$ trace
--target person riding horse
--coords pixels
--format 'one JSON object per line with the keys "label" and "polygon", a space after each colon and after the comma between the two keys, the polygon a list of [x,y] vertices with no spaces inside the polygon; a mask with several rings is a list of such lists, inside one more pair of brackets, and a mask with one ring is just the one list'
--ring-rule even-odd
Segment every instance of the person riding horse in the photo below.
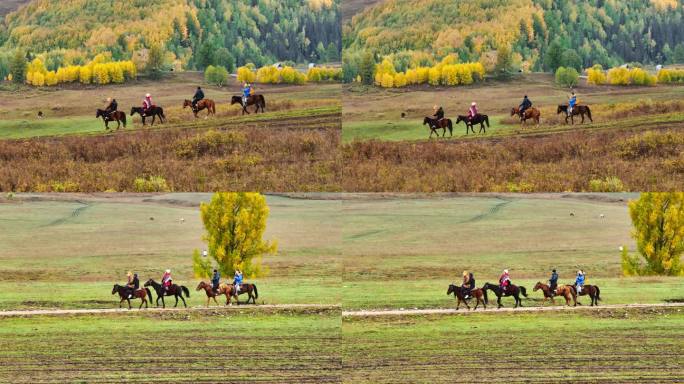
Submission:
{"label": "person riding horse", "polygon": [[235,271],[233,284],[235,289],[234,290],[234,296],[237,298],[239,294],[241,283],[242,285],[243,280],[243,276],[242,272],[238,269],[235,270]]}
{"label": "person riding horse", "polygon": [[134,293],[138,290],[140,286],[139,282],[138,275],[137,273],[133,274],[130,270],[127,273],[127,283],[126,287],[128,288],[128,299],[132,298]]}
{"label": "person riding horse", "polygon": [[244,83],[243,90],[243,105],[247,105],[247,102],[252,93],[252,85],[248,83]]}
{"label": "person riding horse", "polygon": [[559,276],[555,268],[554,270],[553,268],[551,277],[549,280],[550,285],[549,285],[551,296],[555,295],[555,291],[557,287],[557,283],[559,278]]}
{"label": "person riding horse", "polygon": [[583,271],[578,269],[575,284],[577,290],[578,296],[582,291],[582,289],[585,283],[585,275]]}
{"label": "person riding horse", "polygon": [[201,100],[205,98],[204,92],[202,90],[200,86],[198,86],[196,91],[192,99],[192,107],[193,111],[197,111],[197,103]]}
{"label": "person riding horse", "polygon": [[215,293],[218,293],[219,289],[220,281],[220,274],[218,270],[216,269],[214,269],[211,282],[212,282],[212,287]]}
{"label": "person riding horse", "polygon": [[532,103],[528,97],[529,96],[525,95],[523,100],[519,107],[519,114],[521,119],[522,119],[526,110],[532,107]]}
{"label": "person riding horse", "polygon": [[463,275],[463,282],[461,288],[464,294],[464,299],[469,299],[471,295],[472,290],[475,289],[475,281],[473,273],[470,273],[464,270]]}
{"label": "person riding horse", "polygon": [[510,275],[508,270],[506,269],[505,269],[499,279],[500,287],[502,295],[506,293],[507,288],[511,283]]}
{"label": "person riding horse", "polygon": [[151,94],[147,93],[143,101],[142,108],[143,106],[143,112],[147,115],[150,111],[150,110],[154,105],[151,98]]}
{"label": "person riding horse", "polygon": [[470,123],[472,124],[473,119],[479,114],[476,102],[473,101],[468,111],[469,124]]}
{"label": "person riding horse", "polygon": [[572,117],[573,111],[573,110],[577,104],[577,97],[574,91],[572,91],[571,94],[570,98],[569,96],[568,109],[568,115],[571,115]]}
{"label": "person riding horse", "polygon": [[445,118],[445,113],[443,107],[435,105],[433,108],[434,113],[433,118],[435,118],[438,122]]}
{"label": "person riding horse", "polygon": [[162,285],[165,291],[168,291],[169,288],[172,284],[171,270],[169,269],[167,269],[163,275],[161,281],[162,281]]}
{"label": "person riding horse", "polygon": [[112,112],[114,112],[118,110],[118,104],[116,100],[117,99],[109,98],[107,100],[107,105],[104,111],[106,120],[107,119],[109,119]]}

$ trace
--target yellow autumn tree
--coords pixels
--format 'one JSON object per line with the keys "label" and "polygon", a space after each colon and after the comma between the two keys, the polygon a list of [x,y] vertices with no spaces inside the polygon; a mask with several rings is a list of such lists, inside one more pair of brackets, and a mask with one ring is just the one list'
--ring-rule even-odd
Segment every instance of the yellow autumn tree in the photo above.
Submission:
{"label": "yellow autumn tree", "polygon": [[600,85],[604,85],[607,81],[607,77],[601,65],[597,64],[591,68],[587,69],[587,76],[588,76],[587,80],[589,84]]}
{"label": "yellow autumn tree", "polygon": [[246,82],[248,83],[252,83],[256,81],[256,75],[249,67],[245,66],[238,68],[237,73],[237,81],[242,83]]}
{"label": "yellow autumn tree", "polygon": [[634,229],[632,235],[636,241],[639,253],[645,264],[636,256],[630,256],[624,246],[622,256],[622,267],[624,275],[684,275],[684,267],[681,262],[681,256],[684,251],[684,192],[671,192],[669,193],[643,193],[638,200],[630,201],[629,206],[630,215]]}
{"label": "yellow autumn tree", "polygon": [[[219,270],[225,275],[232,275],[236,269],[240,269],[245,275],[251,278],[262,276],[267,272],[262,266],[262,256],[269,254],[277,254],[277,243],[263,240],[269,211],[265,197],[258,193],[235,193],[221,192],[214,195],[209,203],[202,203],[200,207],[201,216],[206,232],[202,239],[207,242],[209,255],[216,263]],[[199,265],[195,257],[194,264],[196,272],[206,270],[206,265]]]}

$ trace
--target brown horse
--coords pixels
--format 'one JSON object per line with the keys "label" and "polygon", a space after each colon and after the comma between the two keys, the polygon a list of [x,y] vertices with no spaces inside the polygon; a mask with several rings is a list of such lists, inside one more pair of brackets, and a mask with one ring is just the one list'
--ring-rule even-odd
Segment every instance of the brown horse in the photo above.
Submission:
{"label": "brown horse", "polygon": [[195,107],[192,106],[192,101],[185,99],[183,104],[183,108],[191,107],[195,117],[198,118],[198,112],[203,111],[201,110],[207,109],[208,113],[206,116],[215,115],[215,102],[210,99],[202,99],[197,102]]}
{"label": "brown horse", "polygon": [[259,94],[255,94],[248,97],[246,103],[243,103],[243,98],[240,96],[233,96],[231,99],[231,105],[238,104],[242,105],[242,114],[244,115],[245,113],[249,114],[247,107],[252,105],[256,105],[255,113],[258,113],[259,109],[261,109],[262,113],[265,113],[266,102],[264,96]]}
{"label": "brown horse", "polygon": [[[124,301],[124,300],[128,302],[129,309],[131,309],[131,305],[129,295],[128,297],[130,291],[128,287],[115,284],[112,291],[112,295],[118,293],[120,298],[119,309]],[[138,298],[142,300],[139,308],[140,310],[143,304],[148,308],[148,296],[150,301],[152,301],[151,291],[147,288],[142,288],[133,292],[133,298]]]}
{"label": "brown horse", "polygon": [[126,116],[125,112],[119,111],[114,111],[107,114],[105,110],[97,109],[96,118],[102,117],[106,127],[106,130],[109,130],[108,122],[115,121],[117,122],[117,131],[121,126],[121,122],[126,129]]}
{"label": "brown horse", "polygon": [[568,105],[559,105],[557,109],[557,115],[563,112],[566,114],[565,121],[566,125],[568,122],[568,118],[570,118],[573,126],[574,124],[574,115],[581,115],[582,120],[581,123],[582,125],[585,121],[584,117],[586,114],[593,124],[593,120],[589,106],[583,105],[576,105],[573,109],[571,115],[568,111],[569,108]]}
{"label": "brown horse", "polygon": [[452,120],[446,118],[437,120],[429,117],[425,117],[423,125],[429,125],[430,129],[430,137],[431,139],[433,132],[438,138],[439,136],[437,129],[443,129],[443,133],[442,137],[445,137],[446,131],[448,129],[450,133],[450,136],[453,136],[453,125]]}
{"label": "brown horse", "polygon": [[[587,295],[590,296],[591,302],[591,306],[598,305],[598,301],[601,300],[600,295],[600,290],[598,286],[594,285],[583,285],[581,292],[575,294],[578,296],[583,296]],[[577,293],[577,289],[573,284],[572,289]],[[577,304],[582,304],[578,302]]]}
{"label": "brown horse", "polygon": [[249,304],[250,299],[255,306],[257,301],[255,301],[258,297],[258,292],[257,288],[255,284],[249,284],[245,283],[240,285],[240,291],[236,294],[234,285],[232,284],[227,285],[226,289],[229,290],[226,292],[227,300],[227,304],[231,304],[230,303],[229,295],[235,298],[237,305],[241,305],[238,299],[238,296],[247,293],[249,297],[245,304]]}
{"label": "brown horse", "polygon": [[540,124],[540,118],[541,114],[539,110],[533,107],[531,107],[525,110],[523,115],[521,116],[519,107],[513,107],[511,110],[511,116],[518,115],[521,119],[521,125],[525,124],[528,119],[532,119],[538,127]]}
{"label": "brown horse", "polygon": [[219,305],[219,304],[216,299],[216,297],[226,293],[225,291],[220,288],[218,292],[214,291],[212,286],[209,284],[203,281],[201,281],[198,285],[196,289],[196,291],[204,290],[207,296],[207,307],[209,307],[210,300],[213,299],[216,304]]}
{"label": "brown horse", "polygon": [[466,299],[462,288],[457,286],[454,284],[450,284],[447,292],[447,296],[453,293],[457,300],[457,305],[456,310],[460,309],[459,308],[461,303],[464,303],[469,310],[471,309],[466,301],[474,297],[476,300],[476,306],[474,307],[475,311],[481,302],[486,310],[487,293],[483,289],[479,288],[471,290],[470,297]]}
{"label": "brown horse", "polygon": [[[573,299],[574,305],[575,306],[577,305],[576,296],[575,290],[570,286],[565,285],[563,286],[558,286],[555,291],[555,295],[564,297],[566,301],[566,305],[570,306],[570,299]],[[543,292],[544,298],[541,305],[545,304],[546,300],[550,298],[553,305],[555,305],[554,292],[551,291],[549,285],[539,282],[537,282],[533,289],[536,293],[540,288]]]}

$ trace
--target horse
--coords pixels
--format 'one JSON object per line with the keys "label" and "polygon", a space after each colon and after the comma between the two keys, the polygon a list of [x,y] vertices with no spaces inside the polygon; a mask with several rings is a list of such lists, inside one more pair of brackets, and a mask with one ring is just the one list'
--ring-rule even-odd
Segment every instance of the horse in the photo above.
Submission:
{"label": "horse", "polygon": [[173,284],[166,290],[163,286],[152,279],[147,280],[144,284],[145,287],[151,286],[155,289],[157,296],[156,303],[157,307],[158,305],[160,298],[164,309],[165,306],[164,296],[174,296],[176,301],[174,307],[177,307],[179,297],[181,299],[185,307],[187,307],[186,301],[183,296],[190,298],[190,293],[187,287]]}
{"label": "horse", "polygon": [[164,123],[166,118],[162,107],[154,106],[149,109],[146,114],[142,107],[132,107],[130,114],[132,117],[137,112],[142,118],[143,126],[145,126],[146,117],[152,116],[153,119],[151,125],[153,126],[156,118],[159,117],[160,123]]}
{"label": "horse", "polygon": [[489,121],[488,119],[488,115],[478,114],[471,121],[468,116],[463,115],[459,115],[455,123],[458,124],[462,121],[466,124],[466,134],[470,133],[469,132],[469,127],[472,131],[474,135],[475,133],[474,128],[474,124],[480,124],[480,129],[478,133],[486,133],[485,123],[486,127],[490,127]]}
{"label": "horse", "polygon": [[[557,286],[555,291],[555,295],[564,297],[566,301],[566,305],[570,306],[570,299],[573,299],[575,307],[577,305],[576,294],[575,290],[570,286],[564,285],[562,286]],[[533,289],[535,292],[541,289],[543,293],[544,297],[542,304],[544,304],[549,297],[555,306],[554,292],[551,290],[549,285],[539,282],[537,282]]]}
{"label": "horse", "polygon": [[423,125],[429,125],[430,129],[430,139],[433,133],[438,137],[440,136],[436,130],[440,128],[443,129],[443,133],[442,137],[445,137],[447,127],[450,133],[450,136],[453,136],[453,125],[452,120],[444,118],[445,119],[434,119],[429,117],[425,117]]}
{"label": "horse", "polygon": [[231,105],[238,104],[242,105],[242,114],[244,115],[245,113],[249,114],[247,107],[252,105],[256,105],[255,113],[258,113],[259,109],[261,109],[262,113],[265,113],[266,102],[264,96],[259,94],[255,94],[248,97],[246,103],[243,103],[243,98],[240,96],[233,96],[231,100]]}
{"label": "horse", "polygon": [[[577,289],[575,285],[570,285],[570,286],[576,294],[578,296],[582,296],[589,295],[591,302],[591,306],[598,305],[598,301],[601,300],[600,295],[600,290],[598,286],[594,285],[584,285],[580,293],[577,293]],[[577,302],[577,304],[582,305],[581,303]]]}
{"label": "horse", "polygon": [[[112,291],[112,295],[118,293],[120,297],[119,309],[121,305],[125,299],[128,303],[129,311],[131,308],[130,298],[128,296],[129,288],[118,284],[114,284]],[[133,298],[141,298],[141,303],[139,307],[140,310],[143,304],[148,308],[148,296],[150,301],[152,301],[151,291],[147,288],[143,289],[139,289],[133,292]]]}
{"label": "horse", "polygon": [[[501,297],[513,296],[515,300],[515,308],[522,305],[522,301],[520,298],[520,294],[527,298],[526,288],[522,286],[518,286],[511,284],[509,284],[508,288],[503,296],[499,285],[495,284],[485,283],[486,284],[482,287],[483,291],[492,290],[497,297],[498,308],[504,307],[501,301]],[[485,303],[489,302],[488,301],[486,295],[485,297]]]}
{"label": "horse", "polygon": [[447,295],[453,293],[457,300],[457,305],[456,310],[458,310],[462,301],[466,306],[470,310],[467,300],[474,298],[476,299],[476,305],[474,308],[475,311],[481,302],[486,310],[487,294],[485,290],[479,288],[471,290],[471,298],[465,299],[464,291],[462,287],[459,287],[454,284],[450,284],[448,288]]}
{"label": "horse", "polygon": [[215,102],[210,99],[202,99],[197,102],[195,107],[192,106],[192,101],[185,99],[183,104],[183,108],[191,107],[195,117],[198,118],[198,112],[199,112],[207,108],[208,114],[207,116],[214,115],[216,114],[215,107]]}
{"label": "horse", "polygon": [[568,105],[558,105],[557,114],[564,112],[566,114],[565,121],[566,125],[568,122],[568,118],[570,118],[573,126],[574,124],[574,115],[581,115],[582,120],[580,124],[584,124],[585,118],[584,119],[585,113],[593,124],[593,120],[589,106],[581,105],[576,105],[573,109],[571,115],[568,111]]}
{"label": "horse", "polygon": [[101,109],[97,109],[96,118],[102,117],[106,127],[106,130],[109,130],[108,122],[113,121],[117,121],[117,131],[121,126],[121,122],[126,129],[126,116],[124,112],[120,111],[112,111],[107,115],[106,111]]}
{"label": "horse", "polygon": [[533,119],[537,126],[541,125],[540,124],[540,118],[541,114],[539,110],[533,107],[531,107],[525,110],[523,115],[520,116],[520,107],[513,107],[511,110],[511,116],[518,115],[521,120],[521,125],[525,124],[528,119]]}
{"label": "horse", "polygon": [[245,283],[240,285],[240,291],[236,294],[234,291],[235,286],[232,284],[227,285],[226,289],[227,289],[226,293],[227,299],[227,304],[230,304],[230,297],[234,297],[236,301],[237,305],[240,305],[238,298],[239,295],[247,293],[249,297],[245,304],[249,304],[250,299],[255,306],[256,304],[256,299],[258,298],[258,294],[257,285]]}
{"label": "horse", "polygon": [[219,304],[215,298],[221,295],[225,294],[227,298],[226,306],[229,302],[229,297],[227,289],[225,284],[221,285],[218,291],[214,291],[212,285],[202,281],[197,285],[196,291],[204,290],[207,296],[207,307],[209,307],[210,301],[212,298],[218,306]]}

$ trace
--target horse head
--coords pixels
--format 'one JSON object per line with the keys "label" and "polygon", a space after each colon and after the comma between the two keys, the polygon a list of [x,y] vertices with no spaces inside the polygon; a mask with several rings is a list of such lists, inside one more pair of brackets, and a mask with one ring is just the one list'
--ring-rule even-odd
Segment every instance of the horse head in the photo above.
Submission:
{"label": "horse head", "polygon": [[519,112],[515,110],[517,109],[515,107],[511,109],[511,116],[513,116],[517,114]]}
{"label": "horse head", "polygon": [[118,284],[114,284],[112,291],[112,295],[115,295],[113,294],[117,293],[119,286]]}
{"label": "horse head", "polygon": [[456,292],[456,286],[454,284],[450,284],[448,288],[447,295],[451,295],[449,294],[454,293]]}
{"label": "horse head", "polygon": [[192,105],[192,102],[189,100],[185,99],[183,103],[183,108],[185,109],[187,107]]}
{"label": "horse head", "polygon": [[557,114],[559,114],[565,110],[567,110],[567,108],[563,105],[558,105],[557,112]]}
{"label": "horse head", "polygon": [[133,116],[136,111],[136,108],[134,107],[131,108],[130,116]]}
{"label": "horse head", "polygon": [[199,290],[203,289],[208,285],[203,281],[201,281],[198,285],[196,289],[196,291],[201,291]]}
{"label": "horse head", "polygon": [[97,109],[96,114],[96,118],[98,118],[104,114],[104,111],[100,109]]}
{"label": "horse head", "polygon": [[543,284],[541,282],[537,282],[533,289],[533,291],[537,291],[543,287]]}
{"label": "horse head", "polygon": [[152,279],[150,279],[144,283],[144,287],[149,287],[149,286],[154,284],[154,280]]}
{"label": "horse head", "polygon": [[231,101],[231,105],[233,105],[237,103],[240,104],[242,104],[242,98],[239,96],[232,96]]}

